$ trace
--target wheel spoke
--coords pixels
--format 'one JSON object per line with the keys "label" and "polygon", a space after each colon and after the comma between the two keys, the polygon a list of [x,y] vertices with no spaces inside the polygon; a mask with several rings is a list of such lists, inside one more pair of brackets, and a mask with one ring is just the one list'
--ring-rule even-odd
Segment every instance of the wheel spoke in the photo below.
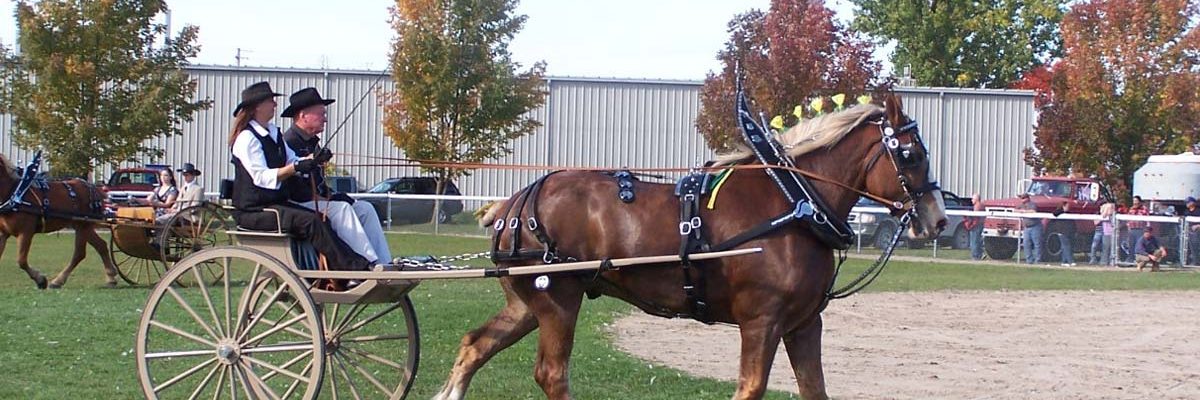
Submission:
{"label": "wheel spoke", "polygon": [[158,327],[167,331],[213,348],[218,346],[214,343],[169,325],[153,320],[152,319],[149,323],[154,326]]}
{"label": "wheel spoke", "polygon": [[[281,399],[266,383],[259,379],[248,364],[243,361],[239,364],[241,364],[248,382],[250,383],[255,390],[254,391],[261,397],[265,397],[269,399]],[[243,358],[243,360],[247,360],[247,358]]]}
{"label": "wheel spoke", "polygon": [[285,352],[289,352],[311,350],[313,346],[310,342],[309,344],[283,345],[262,346],[243,349],[240,353],[244,354],[266,353]]}
{"label": "wheel spoke", "polygon": [[[263,272],[263,264],[256,264],[254,267],[254,272],[250,277],[250,282],[246,282],[246,290],[241,292],[241,298],[238,303],[238,312],[242,312],[241,308],[246,308],[246,312],[253,308],[253,304],[250,303],[258,285],[258,274]],[[238,318],[238,326],[232,331],[238,335],[238,342],[246,334],[242,331],[241,322],[246,320],[244,311]],[[229,274],[227,269],[226,274],[226,280],[229,281]],[[245,332],[250,332],[251,327],[247,327]],[[256,318],[260,316],[256,314]],[[274,302],[274,297],[271,301]]]}
{"label": "wheel spoke", "polygon": [[[222,259],[222,266],[224,274],[223,280],[224,290],[224,302],[226,327],[225,332],[229,332],[231,337],[236,332],[231,318],[231,298],[230,277],[232,274],[230,267],[230,257],[226,257]],[[238,326],[240,326],[240,317]]]}
{"label": "wheel spoke", "polygon": [[147,353],[143,358],[149,359],[172,358],[194,357],[197,356],[213,355],[216,353],[211,348],[206,350],[177,351],[171,352],[167,352]]}
{"label": "wheel spoke", "polygon": [[[296,363],[313,354],[311,350],[297,356],[281,365],[279,367],[283,369],[287,369]],[[265,382],[279,373],[272,371],[264,375],[261,379]],[[305,375],[307,372],[307,370],[301,371],[301,375]],[[286,399],[287,394],[283,395]],[[308,365],[311,365],[311,359],[310,361]]]}
{"label": "wheel spoke", "polygon": [[208,307],[211,316],[218,331],[221,335],[221,337],[227,337],[218,317],[208,289],[208,284],[209,280],[203,280],[200,272],[199,271],[204,263],[193,268],[192,272],[197,280],[197,284]]}
{"label": "wheel spoke", "polygon": [[215,389],[213,397],[213,400],[216,400],[220,398],[220,394],[222,393],[224,389],[223,387],[226,375],[227,366],[223,365],[217,365],[220,371],[218,374],[218,382],[214,387]]}
{"label": "wheel spoke", "polygon": [[390,399],[393,395],[391,390],[389,389],[377,379],[368,371],[362,367],[354,360],[342,354],[335,355],[340,356],[360,374]]}
{"label": "wheel spoke", "polygon": [[193,309],[177,292],[174,287],[168,286],[167,285],[166,290],[187,313],[192,317],[194,321],[202,327],[212,338],[217,339],[221,337],[216,334],[202,319]]}
{"label": "wheel spoke", "polygon": [[342,348],[359,356],[379,363],[394,369],[405,371],[407,376],[407,368],[400,364],[377,355],[355,348],[343,346]]}
{"label": "wheel spoke", "polygon": [[168,380],[153,388],[153,392],[158,393],[192,375],[211,364],[218,361],[218,359],[214,357],[191,368]]}
{"label": "wheel spoke", "polygon": [[373,335],[359,336],[352,338],[341,338],[340,341],[344,343],[362,343],[375,341],[407,339],[410,337],[406,334],[392,334],[390,335]]}
{"label": "wheel spoke", "polygon": [[330,335],[335,337],[339,335],[341,331],[355,319],[366,308],[366,304],[356,303],[346,315],[346,316],[337,326],[333,331],[334,332]]}
{"label": "wheel spoke", "polygon": [[[291,394],[292,394],[301,382],[298,380],[293,380],[293,381],[285,392],[283,396],[284,399],[290,398]],[[308,375],[311,370],[314,360],[310,358],[303,369],[301,371],[301,375]]]}
{"label": "wheel spoke", "polygon": [[245,342],[250,343],[257,343],[261,340],[296,323],[301,321],[307,317],[304,315],[300,315],[295,317],[290,320],[286,321],[283,325],[274,327],[263,332],[251,339]]}
{"label": "wheel spoke", "polygon": [[338,331],[336,335],[338,336],[350,333],[360,328],[393,311],[405,303],[400,302],[396,302],[381,310],[370,317],[356,323],[348,329]]}
{"label": "wheel spoke", "polygon": [[293,372],[273,365],[253,357],[243,355],[242,359],[253,363],[273,371],[290,377],[302,381],[302,382],[311,384],[309,379]]}
{"label": "wheel spoke", "polygon": [[252,400],[263,396],[258,396],[257,393],[251,393],[251,389],[250,384],[246,376],[246,372],[241,368],[239,364],[231,366],[231,369],[235,372],[235,376],[241,385],[242,388],[248,399]]}
{"label": "wheel spoke", "polygon": [[345,367],[344,363],[336,353],[334,353],[333,357],[330,358],[335,360],[335,364],[342,376],[345,380],[349,389],[355,400],[361,400],[361,397],[354,382],[352,381],[346,368]]}

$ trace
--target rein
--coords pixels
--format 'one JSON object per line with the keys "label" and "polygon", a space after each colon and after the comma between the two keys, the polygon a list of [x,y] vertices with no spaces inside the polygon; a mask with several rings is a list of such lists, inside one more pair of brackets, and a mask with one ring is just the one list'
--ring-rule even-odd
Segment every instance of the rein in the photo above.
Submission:
{"label": "rein", "polygon": [[[374,156],[347,154],[338,154],[344,156],[374,160],[397,161],[392,163],[373,163],[341,164],[345,167],[421,167],[432,168],[504,170],[540,171],[552,170],[563,171],[605,172],[614,168],[596,167],[555,166],[532,164],[470,163]],[[697,171],[712,172],[729,169],[738,170],[754,170],[775,169],[791,171],[811,179],[831,184],[868,198],[886,206],[896,212],[905,212],[913,206],[895,201],[855,188],[826,176],[795,167],[760,164],[740,164],[737,165],[693,167],[621,168],[628,171],[641,173],[656,172],[680,172],[684,173]]]}

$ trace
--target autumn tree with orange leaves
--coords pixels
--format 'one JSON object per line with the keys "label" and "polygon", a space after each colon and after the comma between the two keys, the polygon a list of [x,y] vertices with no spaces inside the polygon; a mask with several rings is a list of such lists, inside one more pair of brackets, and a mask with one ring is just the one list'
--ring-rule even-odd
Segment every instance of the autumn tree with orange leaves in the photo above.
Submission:
{"label": "autumn tree with orange leaves", "polygon": [[[1097,175],[1123,197],[1128,197],[1134,174],[1150,155],[1182,152],[1200,138],[1200,101],[1197,90],[1200,85],[1200,33],[1196,29],[1197,7],[1186,0],[1141,1],[1137,0],[1089,0],[1075,4],[1065,16],[1062,25],[1064,56],[1049,73],[1048,85],[1039,90],[1037,102],[1040,109],[1033,148],[1025,150],[1025,161],[1036,170],[1054,173],[1077,172]],[[1029,85],[1047,79],[1027,75]]]}
{"label": "autumn tree with orange leaves", "polygon": [[[512,60],[507,46],[526,22],[526,16],[514,14],[518,0],[397,0],[392,10],[392,24],[396,32],[390,63],[395,90],[387,94],[384,101],[384,132],[409,158],[460,163],[482,162],[509,154],[513,140],[533,133],[540,124],[528,113],[545,102],[544,74],[546,64],[539,62],[525,69]],[[423,168],[437,177],[437,192],[442,193],[446,183],[471,172],[465,169]]]}
{"label": "autumn tree with orange leaves", "polygon": [[740,64],[744,72],[746,89],[759,112],[786,116],[788,126],[796,122],[791,110],[798,104],[808,104],[808,97],[836,93],[857,94],[883,81],[877,77],[881,66],[871,58],[874,47],[867,39],[851,31],[833,19],[834,12],[826,6],[823,0],[772,0],[769,11],[752,10],[735,16],[728,24],[730,38],[717,56],[724,66],[721,72],[708,74],[700,93],[701,109],[695,124],[710,148],[719,151],[726,150],[741,140],[734,118],[735,67]]}

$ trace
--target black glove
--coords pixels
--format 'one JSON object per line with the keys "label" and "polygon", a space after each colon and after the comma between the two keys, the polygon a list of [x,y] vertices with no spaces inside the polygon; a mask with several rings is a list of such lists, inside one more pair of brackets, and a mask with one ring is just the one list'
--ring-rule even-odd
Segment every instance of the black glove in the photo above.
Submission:
{"label": "black glove", "polygon": [[319,167],[317,162],[313,159],[304,159],[299,161],[294,164],[295,170],[299,173],[303,173],[308,174],[315,170]]}
{"label": "black glove", "polygon": [[322,148],[318,153],[314,155],[314,159],[317,163],[322,164],[326,163],[333,157],[333,153],[327,148]]}
{"label": "black glove", "polygon": [[354,201],[356,200],[344,193],[334,193],[330,198],[330,200],[335,201],[345,202],[352,205],[356,202]]}

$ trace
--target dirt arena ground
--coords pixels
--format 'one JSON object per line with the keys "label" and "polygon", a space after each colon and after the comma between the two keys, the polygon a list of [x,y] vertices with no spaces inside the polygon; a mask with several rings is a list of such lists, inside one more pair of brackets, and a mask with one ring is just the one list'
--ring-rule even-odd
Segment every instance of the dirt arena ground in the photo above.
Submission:
{"label": "dirt arena ground", "polygon": [[[833,302],[825,312],[824,361],[828,394],[837,399],[1200,399],[1200,292],[1021,291],[1017,292],[931,292],[864,294]],[[736,379],[739,338],[735,326],[707,326],[690,320],[667,320],[638,313],[617,321],[611,329],[618,348],[650,362],[683,370],[696,375],[732,381]],[[785,352],[780,345],[771,374],[771,389],[797,391]]]}

